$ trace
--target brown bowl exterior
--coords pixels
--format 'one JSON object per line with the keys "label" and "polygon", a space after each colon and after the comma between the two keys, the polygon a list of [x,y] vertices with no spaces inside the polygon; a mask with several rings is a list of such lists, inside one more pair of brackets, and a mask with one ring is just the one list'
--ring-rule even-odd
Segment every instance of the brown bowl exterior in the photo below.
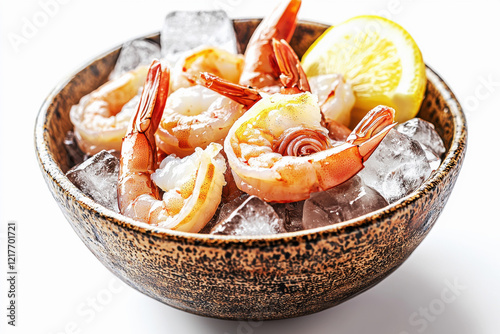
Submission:
{"label": "brown bowl exterior", "polygon": [[[437,172],[412,195],[370,215],[339,224],[317,229],[257,238],[201,235],[162,230],[128,219],[97,204],[77,189],[63,174],[71,167],[63,143],[64,134],[72,128],[69,118],[70,107],[105,81],[120,51],[116,48],[93,61],[53,91],[41,108],[35,128],[35,145],[40,166],[47,185],[73,229],[96,257],[112,272],[128,284],[145,294],[173,307],[204,316],[229,319],[280,319],[310,314],[336,305],[375,285],[402,264],[425,237],[438,218],[452,190],[464,159],[467,137],[465,117],[458,102],[446,84],[431,70],[427,68],[428,81],[426,94],[419,116],[434,123],[447,148],[446,157]],[[326,29],[326,25],[301,21],[291,43],[300,57],[314,39]],[[235,20],[234,24],[241,46],[241,51],[259,20]],[[158,35],[148,37],[158,41]]]}

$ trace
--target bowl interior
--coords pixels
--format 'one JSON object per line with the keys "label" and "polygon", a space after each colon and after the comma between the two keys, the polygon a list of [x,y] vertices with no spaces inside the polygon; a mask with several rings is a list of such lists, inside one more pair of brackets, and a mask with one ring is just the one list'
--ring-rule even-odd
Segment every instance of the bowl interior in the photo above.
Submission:
{"label": "bowl interior", "polygon": [[[49,160],[53,161],[57,167],[56,173],[65,173],[72,167],[73,163],[64,146],[64,139],[67,132],[73,128],[69,118],[69,111],[72,105],[77,104],[80,98],[94,90],[105,82],[115,63],[120,51],[120,45],[98,57],[71,76],[58,87],[54,91],[47,99],[41,110],[47,110],[45,116],[45,128],[43,134],[43,141],[49,156]],[[450,149],[454,142],[464,141],[465,131],[465,119],[461,110],[453,95],[439,77],[427,67],[427,76],[433,80],[428,80],[424,101],[419,112],[418,117],[433,123],[448,149],[447,155],[451,157],[456,153]],[[322,34],[329,26],[319,23],[300,21],[290,43],[300,58],[314,40]],[[238,41],[239,52],[244,52],[247,42],[260,21],[259,19],[234,20],[234,26]],[[144,37],[159,44],[159,33]],[[453,103],[454,112],[450,111],[449,104]]]}

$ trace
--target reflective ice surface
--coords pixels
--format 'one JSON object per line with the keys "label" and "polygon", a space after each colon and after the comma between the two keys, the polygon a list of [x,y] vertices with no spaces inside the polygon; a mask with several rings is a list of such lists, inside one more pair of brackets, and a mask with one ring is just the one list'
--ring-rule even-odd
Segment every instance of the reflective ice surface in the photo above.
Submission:
{"label": "reflective ice surface", "polygon": [[153,42],[142,39],[137,39],[124,44],[121,50],[113,71],[109,75],[110,80],[114,79],[136,68],[140,65],[147,65],[151,64],[152,60],[160,58],[160,46]]}
{"label": "reflective ice surface", "polygon": [[272,207],[267,203],[255,196],[250,196],[225,219],[217,224],[211,231],[212,234],[229,235],[239,236],[243,235],[250,236],[276,234],[286,232],[282,221]]}
{"label": "reflective ice surface", "polygon": [[183,53],[203,45],[208,46],[215,46],[226,50],[233,53],[237,53],[237,47],[236,38],[232,22],[224,11],[216,10],[218,11],[177,11],[170,13],[166,16],[161,34],[161,56],[173,65]]}
{"label": "reflective ice surface", "polygon": [[119,159],[116,152],[112,153],[108,151],[103,150],[76,166],[65,174],[75,185],[79,189],[98,203],[114,211],[119,212],[117,200],[117,188],[119,168]]}
{"label": "reflective ice surface", "polygon": [[393,129],[391,130],[368,160],[364,163],[365,167],[362,171],[358,173],[365,183],[376,190],[390,203],[394,202],[407,195],[419,187],[430,175],[432,170],[427,160],[426,155],[420,144],[407,136]]}
{"label": "reflective ice surface", "polygon": [[355,218],[384,207],[388,205],[387,201],[375,190],[364,184],[363,180],[358,175],[354,177],[338,186],[332,188],[326,191],[312,194],[310,198],[305,201],[303,211],[303,227],[307,229],[325,226],[341,222]]}

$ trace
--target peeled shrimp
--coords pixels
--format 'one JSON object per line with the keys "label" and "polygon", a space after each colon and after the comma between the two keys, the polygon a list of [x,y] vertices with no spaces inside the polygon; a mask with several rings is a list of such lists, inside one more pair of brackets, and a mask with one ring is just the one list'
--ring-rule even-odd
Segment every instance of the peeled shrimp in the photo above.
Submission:
{"label": "peeled shrimp", "polygon": [[394,110],[388,107],[379,106],[368,113],[352,132],[345,142],[337,144],[329,139],[327,129],[321,126],[321,112],[315,96],[308,92],[291,95],[274,94],[259,101],[236,122],[227,135],[224,145],[224,149],[237,186],[244,191],[268,201],[283,202],[291,202],[307,199],[312,192],[323,191],[335,186],[349,179],[363,168],[363,164],[393,126]]}
{"label": "peeled shrimp", "polygon": [[206,148],[209,144],[213,142],[222,144],[224,139],[233,123],[245,112],[244,106],[205,87],[198,85],[190,87],[178,89],[169,96],[157,134],[157,142],[160,149],[169,154],[175,153],[178,156],[182,157],[192,154],[196,147]]}
{"label": "peeled shrimp", "polygon": [[238,83],[244,66],[244,61],[241,55],[234,54],[220,48],[208,46],[204,46],[191,51],[176,63],[171,75],[171,91],[175,91],[181,88],[189,87],[195,85],[200,72],[208,72],[234,83]]}
{"label": "peeled shrimp", "polygon": [[[210,220],[219,205],[224,181],[225,162],[219,151],[223,148],[218,144],[211,144],[204,150],[198,149],[194,155],[181,159],[169,155],[157,170],[155,135],[167,98],[169,87],[169,68],[163,68],[158,61],[153,61],[149,71],[136,114],[132,118],[126,135],[123,140],[118,186],[118,202],[121,213],[134,219],[150,224],[166,228],[184,231],[197,232]],[[158,186],[165,192],[161,198]]]}
{"label": "peeled shrimp", "polygon": [[126,108],[122,110],[125,104],[131,100],[137,95],[140,88],[144,83],[148,69],[147,66],[142,66],[115,79],[107,82],[91,93],[81,98],[79,104],[73,106],[70,111],[70,119],[74,126],[75,134],[80,149],[87,154],[92,155],[104,149],[109,150],[113,149],[120,150],[122,138],[125,134],[133,110]]}

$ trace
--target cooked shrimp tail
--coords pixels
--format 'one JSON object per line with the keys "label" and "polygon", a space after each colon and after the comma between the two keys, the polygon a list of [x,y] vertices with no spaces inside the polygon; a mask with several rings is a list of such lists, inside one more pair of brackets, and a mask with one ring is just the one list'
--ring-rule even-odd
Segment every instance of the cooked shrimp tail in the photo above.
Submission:
{"label": "cooked shrimp tail", "polygon": [[165,104],[168,93],[169,79],[170,74],[168,68],[162,70],[160,62],[155,60],[150,67],[147,75],[146,80],[137,111],[130,121],[128,131],[122,142],[122,149],[120,161],[120,179],[118,185],[118,202],[121,213],[140,194],[148,194],[155,198],[159,198],[159,192],[157,188],[151,181],[149,176],[153,173],[157,166],[156,159],[156,147],[154,135],[158,127]]}
{"label": "cooked shrimp tail", "polygon": [[294,33],[297,23],[297,17],[301,4],[301,0],[291,0],[287,1],[282,1],[267,18],[264,19],[259,26],[260,30],[258,30],[261,36],[272,31],[274,39],[283,39],[287,41],[290,41]]}
{"label": "cooked shrimp tail", "polygon": [[297,22],[297,15],[301,4],[301,0],[288,0],[280,3],[270,15],[263,19],[253,34],[248,43],[245,54],[245,65],[240,80],[240,84],[257,88],[263,88],[277,86],[280,84],[279,77],[279,72],[274,60],[274,53],[272,43],[273,38],[280,40],[283,39],[289,42],[294,32]]}
{"label": "cooked shrimp tail", "polygon": [[168,67],[165,67],[162,71],[161,64],[157,61],[153,61],[153,62],[148,73],[144,87],[144,92],[141,96],[138,108],[138,111],[134,116],[129,126],[129,131],[133,128],[136,132],[143,133],[152,140],[159,124],[168,94],[169,78],[170,73]]}
{"label": "cooked shrimp tail", "polygon": [[394,109],[384,106],[377,106],[377,107],[368,112],[366,116],[362,119],[351,133],[347,139],[346,142],[350,143],[354,145],[358,145],[360,154],[365,162],[366,161],[391,129],[397,124],[392,122],[395,114]]}
{"label": "cooked shrimp tail", "polygon": [[307,77],[301,65],[298,57],[295,52],[287,42],[286,40],[282,39],[281,40],[273,39],[273,48],[277,63],[281,72],[280,77],[281,85],[282,83],[281,93],[286,94],[294,94],[304,92],[310,92],[311,90]]}
{"label": "cooked shrimp tail", "polygon": [[247,108],[249,108],[262,98],[258,90],[250,87],[246,87],[241,85],[232,83],[215,75],[206,72],[202,72],[200,76],[199,81],[200,84],[216,92],[233,100],[234,101],[243,105]]}

